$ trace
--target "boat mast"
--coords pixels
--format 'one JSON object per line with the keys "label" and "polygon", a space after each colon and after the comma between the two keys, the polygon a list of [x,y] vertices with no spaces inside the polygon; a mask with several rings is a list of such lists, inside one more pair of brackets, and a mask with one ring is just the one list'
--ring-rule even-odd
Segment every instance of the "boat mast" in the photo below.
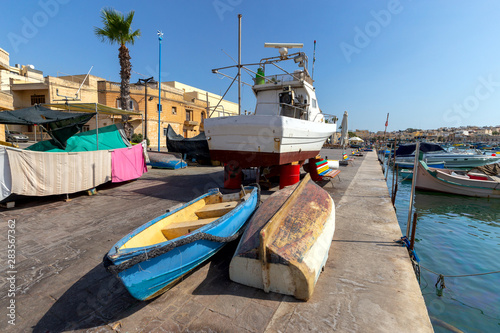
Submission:
{"label": "boat mast", "polygon": [[238,115],[241,115],[241,22],[242,14],[238,14]]}
{"label": "boat mast", "polygon": [[383,142],[385,142],[386,136],[387,127],[388,125],[389,113],[387,113],[387,118],[385,124],[385,128],[384,133]]}
{"label": "boat mast", "polygon": [[316,41],[315,39],[314,42],[314,46],[313,57],[312,70],[312,74],[311,78],[313,81],[314,73],[314,66],[316,58],[315,57]]}

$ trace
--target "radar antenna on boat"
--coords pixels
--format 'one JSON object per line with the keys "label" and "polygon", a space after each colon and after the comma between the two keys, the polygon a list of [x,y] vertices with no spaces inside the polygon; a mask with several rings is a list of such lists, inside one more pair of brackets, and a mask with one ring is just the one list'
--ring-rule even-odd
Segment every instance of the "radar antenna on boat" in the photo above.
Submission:
{"label": "radar antenna on boat", "polygon": [[279,49],[279,51],[281,59],[286,59],[288,55],[288,49],[291,48],[303,48],[303,43],[265,43],[264,47],[269,48],[275,48]]}

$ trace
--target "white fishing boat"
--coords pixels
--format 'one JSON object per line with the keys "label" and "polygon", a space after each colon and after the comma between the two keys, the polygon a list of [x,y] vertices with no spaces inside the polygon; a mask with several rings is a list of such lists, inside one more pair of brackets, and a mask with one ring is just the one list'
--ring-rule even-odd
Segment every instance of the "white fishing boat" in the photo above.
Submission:
{"label": "white fishing boat", "polygon": [[[241,69],[253,65],[258,66],[255,79],[252,88],[257,100],[254,114],[225,117],[209,118],[205,120],[204,126],[212,159],[227,163],[235,163],[242,167],[282,165],[315,157],[319,152],[327,138],[336,132],[337,118],[323,113],[319,107],[312,78],[307,69],[308,58],[304,52],[288,53],[288,48],[302,48],[301,44],[265,43],[266,47],[279,48],[280,56],[265,58],[256,64],[238,65]],[[298,64],[299,69],[292,72],[288,72],[276,64],[291,60]],[[281,69],[281,74],[265,75],[266,70],[270,67]],[[219,74],[219,70],[236,66],[231,66],[212,70]]]}
{"label": "white fishing boat", "polygon": [[[420,143],[420,150],[423,154],[423,159],[427,164],[442,163],[444,162],[447,168],[471,168],[500,161],[500,156],[492,156],[480,153],[464,152],[456,153],[447,151],[437,144],[431,143]],[[412,164],[414,160],[415,144],[406,144],[400,146],[396,151],[396,163],[401,163],[408,162]]]}

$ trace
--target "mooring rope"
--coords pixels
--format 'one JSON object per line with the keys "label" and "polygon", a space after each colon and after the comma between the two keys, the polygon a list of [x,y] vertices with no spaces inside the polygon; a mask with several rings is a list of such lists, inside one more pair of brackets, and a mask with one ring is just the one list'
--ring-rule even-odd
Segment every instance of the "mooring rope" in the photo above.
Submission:
{"label": "mooring rope", "polygon": [[446,287],[445,282],[445,277],[451,277],[455,278],[466,277],[480,276],[485,275],[496,274],[500,273],[500,271],[494,271],[478,273],[465,274],[457,275],[447,275],[436,272],[428,268],[423,266],[412,258],[411,257],[412,263],[413,265],[418,267],[419,271],[417,275],[418,280],[420,285],[420,269],[422,268],[425,270],[438,276],[435,286],[438,290],[442,291]]}
{"label": "mooring rope", "polygon": [[436,272],[420,264],[420,261],[414,250],[410,251],[409,241],[405,235],[398,240],[396,242],[401,244],[406,247],[410,253],[410,257],[415,273],[420,285],[420,273],[422,267],[425,270],[438,276],[437,283],[436,281],[435,287],[437,288],[439,283],[439,289],[443,289],[446,288],[445,281],[445,277],[455,278],[464,277],[480,276],[485,275],[495,274],[499,274],[500,270],[487,272],[466,274],[456,275],[447,275]]}
{"label": "mooring rope", "polygon": [[238,232],[231,236],[227,237],[216,236],[206,233],[196,233],[187,237],[170,243],[166,245],[149,251],[145,251],[143,254],[136,256],[129,260],[120,264],[116,265],[113,264],[106,254],[103,259],[103,263],[106,269],[113,274],[117,274],[139,263],[155,258],[172,250],[175,248],[201,240],[206,240],[214,242],[225,243],[233,241],[240,237],[245,229],[241,228]]}

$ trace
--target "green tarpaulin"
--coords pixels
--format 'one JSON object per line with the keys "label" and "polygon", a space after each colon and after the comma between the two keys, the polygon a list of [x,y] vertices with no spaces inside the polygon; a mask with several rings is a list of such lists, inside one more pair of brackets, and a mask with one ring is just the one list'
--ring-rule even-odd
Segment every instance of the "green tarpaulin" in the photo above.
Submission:
{"label": "green tarpaulin", "polygon": [[[28,150],[50,152],[70,152],[93,151],[97,150],[97,139],[96,130],[93,130],[85,132],[79,133],[69,138],[66,143],[66,149],[63,150],[56,146],[52,140],[44,141],[39,142],[25,149]],[[130,146],[130,144],[126,139],[121,124],[119,125],[112,125],[100,128],[99,128],[98,132],[99,150],[106,150],[122,148]]]}
{"label": "green tarpaulin", "polygon": [[67,139],[81,130],[84,124],[88,122],[93,117],[95,113],[71,113],[53,110],[44,107],[39,105],[34,105],[34,106],[13,111],[6,111],[0,112],[0,124],[7,124],[32,125],[42,125],[51,137],[55,145],[61,148],[65,148],[66,142]]}

